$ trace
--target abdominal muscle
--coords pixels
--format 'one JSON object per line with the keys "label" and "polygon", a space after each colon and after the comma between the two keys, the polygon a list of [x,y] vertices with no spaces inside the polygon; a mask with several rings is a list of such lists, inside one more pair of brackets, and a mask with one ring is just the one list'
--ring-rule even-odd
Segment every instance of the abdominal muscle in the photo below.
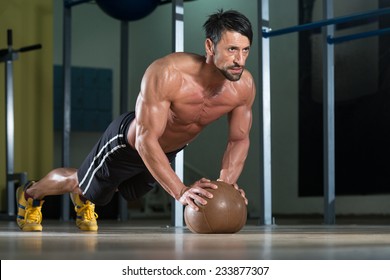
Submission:
{"label": "abdominal muscle", "polygon": [[[173,102],[169,111],[165,129],[159,140],[159,144],[165,153],[174,151],[179,149],[193,141],[206,126],[232,110],[238,103],[237,97],[221,96],[217,96],[208,98],[200,97],[193,93],[191,96],[184,100],[180,100],[180,102]],[[136,130],[137,118],[131,123],[128,133],[128,142],[134,149],[136,140]]]}
{"label": "abdominal muscle", "polygon": [[[159,143],[162,149],[166,153],[174,151],[182,148],[194,140],[199,134],[204,127],[195,123],[187,124],[179,124],[171,120],[168,120],[165,130],[163,134],[159,139]],[[127,138],[130,145],[135,150],[136,134],[136,118],[130,125],[128,132]]]}

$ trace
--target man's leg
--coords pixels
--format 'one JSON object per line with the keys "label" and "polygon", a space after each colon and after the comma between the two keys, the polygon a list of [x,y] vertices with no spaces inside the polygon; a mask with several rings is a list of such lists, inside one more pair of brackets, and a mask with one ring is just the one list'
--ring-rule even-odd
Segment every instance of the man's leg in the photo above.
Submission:
{"label": "man's leg", "polygon": [[152,176],[149,171],[145,171],[121,183],[118,188],[119,193],[128,201],[133,201],[138,199],[144,196],[145,195],[154,188],[154,185],[156,181]]}
{"label": "man's leg", "polygon": [[71,168],[59,168],[53,170],[40,180],[34,183],[25,190],[27,196],[32,198],[35,200],[42,200],[45,196],[52,195],[60,195],[68,193],[72,193],[81,194],[81,190],[78,186],[77,169]]}
{"label": "man's leg", "polygon": [[69,193],[72,201],[75,207],[76,217],[76,224],[82,231],[97,231],[98,227],[96,218],[99,216],[95,213],[95,204],[88,200],[82,196],[82,191],[79,187],[77,172],[77,169],[69,168],[59,168],[52,171],[41,180],[36,183],[26,190],[27,194],[33,196],[34,199],[41,199],[45,196],[49,195],[64,194]]}
{"label": "man's leg", "polygon": [[69,192],[81,193],[81,191],[78,187],[77,174],[77,170],[70,168],[60,168],[52,171],[38,182],[30,182],[25,185],[18,188],[16,192],[16,197],[18,208],[17,223],[23,231],[42,231],[42,216],[41,209],[43,202],[43,198],[48,195],[57,195]]}

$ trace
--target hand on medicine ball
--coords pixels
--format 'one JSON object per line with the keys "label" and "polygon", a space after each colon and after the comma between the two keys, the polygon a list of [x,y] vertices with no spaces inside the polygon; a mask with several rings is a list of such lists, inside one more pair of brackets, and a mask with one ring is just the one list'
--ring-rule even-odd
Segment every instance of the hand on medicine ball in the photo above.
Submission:
{"label": "hand on medicine ball", "polygon": [[[235,189],[239,191],[244,200],[246,205],[248,205],[248,201],[245,194],[245,191],[239,187],[237,183],[233,183],[235,184],[232,184]],[[226,183],[225,181],[221,179],[217,179],[217,181],[221,181]]]}
{"label": "hand on medicine ball", "polygon": [[211,183],[211,180],[204,178],[203,178],[198,181],[197,181],[190,186],[189,186],[187,190],[184,191],[179,200],[180,203],[184,205],[188,205],[194,209],[196,211],[200,210],[199,209],[196,203],[202,204],[203,205],[207,204],[207,200],[203,197],[212,198],[212,194],[205,189],[208,188],[216,189],[218,188],[215,184]]}
{"label": "hand on medicine ball", "polygon": [[238,190],[241,194],[241,195],[244,199],[245,200],[245,204],[248,205],[248,201],[246,197],[245,192],[243,189],[239,188],[239,187],[236,182],[234,185],[233,183],[234,188]]}

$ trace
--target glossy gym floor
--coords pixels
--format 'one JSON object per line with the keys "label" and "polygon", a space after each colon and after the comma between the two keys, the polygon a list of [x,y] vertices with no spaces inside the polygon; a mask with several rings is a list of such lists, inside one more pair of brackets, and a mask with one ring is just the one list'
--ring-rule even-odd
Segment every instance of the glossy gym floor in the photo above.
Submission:
{"label": "glossy gym floor", "polygon": [[256,225],[257,221],[248,221],[246,226],[239,232],[235,234],[193,234],[186,228],[177,228],[169,226],[169,220],[163,219],[147,220],[135,219],[124,222],[109,220],[99,221],[99,229],[98,233],[82,232],[77,229],[73,222],[63,222],[56,220],[43,220],[44,232],[21,232],[14,221],[0,221],[0,256],[2,260],[39,259],[59,259],[76,260],[80,259],[97,260],[101,259],[124,260],[172,259],[191,260],[195,259],[220,260],[248,259],[255,260],[345,260],[390,260],[390,223],[389,219],[344,220],[335,225],[323,225],[320,220],[276,219],[276,224],[269,226]]}

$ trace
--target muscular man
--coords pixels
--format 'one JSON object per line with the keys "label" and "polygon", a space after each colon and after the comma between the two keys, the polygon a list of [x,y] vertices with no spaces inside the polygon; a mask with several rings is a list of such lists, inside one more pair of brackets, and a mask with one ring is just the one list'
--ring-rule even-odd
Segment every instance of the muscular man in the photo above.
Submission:
{"label": "muscular man", "polygon": [[57,168],[37,182],[31,182],[17,190],[18,210],[17,223],[23,231],[41,231],[42,214],[41,209],[44,196],[70,193],[77,213],[76,225],[82,230],[96,231],[98,227],[96,221],[97,215],[94,211],[94,204],[105,205],[110,201],[117,190],[128,201],[139,198],[148,192],[156,181],[173,197],[181,203],[197,209],[194,199],[206,205],[205,197],[213,197],[207,188],[218,188],[204,177],[187,188],[177,176],[171,166],[176,154],[197,137],[200,132],[210,123],[227,114],[229,127],[227,146],[223,156],[219,179],[232,184],[240,191],[247,204],[244,191],[238,187],[237,182],[244,166],[250,143],[249,134],[252,122],[252,106],[255,96],[255,86],[252,75],[245,69],[245,62],[249,54],[253,34],[250,22],[245,16],[233,10],[225,11],[219,11],[208,18],[204,25],[206,35],[205,46],[206,56],[187,53],[173,53],[155,61],[147,69],[143,77],[134,112],[124,114],[112,122],[79,169],[67,168]]}

